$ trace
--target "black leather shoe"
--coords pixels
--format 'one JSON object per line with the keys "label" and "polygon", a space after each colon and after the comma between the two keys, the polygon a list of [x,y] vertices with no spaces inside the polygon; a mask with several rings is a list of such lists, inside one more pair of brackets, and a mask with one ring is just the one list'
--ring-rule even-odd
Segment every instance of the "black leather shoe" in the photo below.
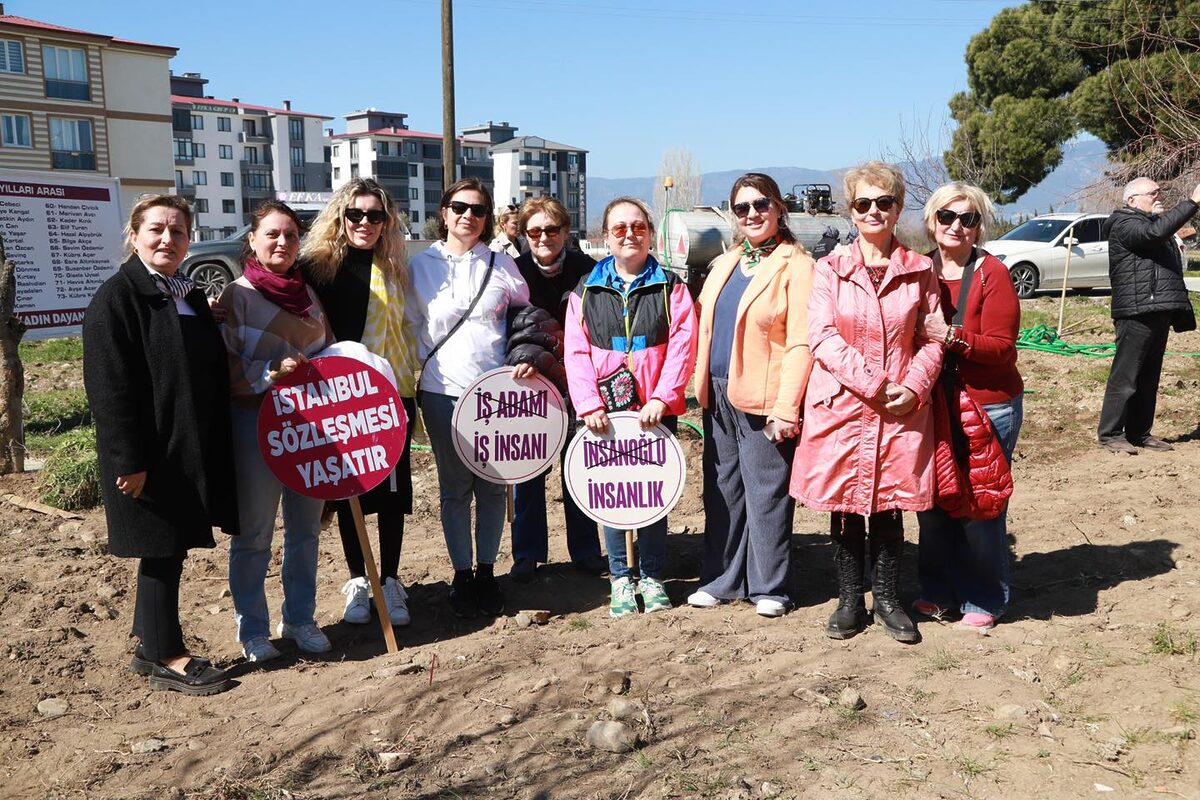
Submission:
{"label": "black leather shoe", "polygon": [[537,562],[533,560],[521,558],[516,560],[510,570],[509,575],[510,579],[519,583],[528,583],[534,580],[536,576]]}
{"label": "black leather shoe", "polygon": [[859,595],[856,603],[853,599],[848,602],[839,599],[839,604],[827,622],[826,633],[830,638],[839,639],[848,639],[865,630],[869,622],[869,618],[861,595]]}
{"label": "black leather shoe", "polygon": [[889,636],[898,641],[906,643],[913,643],[919,641],[920,636],[915,626],[908,615],[899,604],[892,604],[877,599],[874,604],[873,613],[875,619],[884,629]]}
{"label": "black leather shoe", "polygon": [[182,673],[160,664],[154,664],[149,679],[151,689],[177,691],[189,696],[206,696],[222,692],[232,687],[232,680],[226,671],[213,667],[206,659],[192,658]]}
{"label": "black leather shoe", "polygon": [[490,569],[490,565],[480,565],[476,572],[474,580],[475,598],[479,612],[487,616],[498,616],[503,613],[505,605],[505,597],[496,579]]}
{"label": "black leather shoe", "polygon": [[1174,446],[1164,441],[1152,436],[1148,436],[1140,442],[1132,442],[1133,446],[1152,451],[1165,452],[1174,450]]}
{"label": "black leather shoe", "polygon": [[[153,671],[155,662],[145,657],[143,648],[140,643],[136,649],[130,663],[130,667],[131,671],[138,675],[149,676]],[[192,657],[194,661],[198,661],[208,664],[212,663],[208,659],[200,657]]]}
{"label": "black leather shoe", "polygon": [[457,616],[463,618],[472,618],[478,615],[479,610],[477,605],[474,576],[470,569],[456,571],[451,587],[449,601],[452,612]]}

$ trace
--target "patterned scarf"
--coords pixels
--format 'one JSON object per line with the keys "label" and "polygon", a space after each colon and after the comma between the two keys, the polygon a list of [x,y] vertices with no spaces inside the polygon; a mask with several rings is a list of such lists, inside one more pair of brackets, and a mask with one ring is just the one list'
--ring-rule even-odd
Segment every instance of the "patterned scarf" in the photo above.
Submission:
{"label": "patterned scarf", "polygon": [[756,247],[752,246],[748,240],[742,240],[742,247],[743,257],[746,261],[746,267],[751,268],[756,267],[762,259],[768,256],[775,250],[779,243],[775,237],[771,237],[761,245]]}
{"label": "patterned scarf", "polygon": [[388,361],[396,376],[398,393],[403,397],[414,397],[416,392],[416,374],[417,361],[414,343],[405,326],[405,295],[390,277],[386,275],[377,262],[372,261],[367,313],[362,338],[362,344]]}
{"label": "patterned scarf", "polygon": [[152,275],[166,295],[182,299],[195,288],[194,282],[188,277],[177,273],[173,277],[155,271]]}

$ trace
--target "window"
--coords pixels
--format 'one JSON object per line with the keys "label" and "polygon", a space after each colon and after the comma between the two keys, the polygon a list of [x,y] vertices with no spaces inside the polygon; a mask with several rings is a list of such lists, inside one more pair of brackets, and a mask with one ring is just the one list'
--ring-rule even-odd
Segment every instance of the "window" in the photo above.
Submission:
{"label": "window", "polygon": [[410,163],[408,166],[408,175],[413,178],[418,177],[418,165],[415,163]]}
{"label": "window", "polygon": [[1106,237],[1102,234],[1101,225],[1102,220],[1098,218],[1080,220],[1073,228],[1071,235],[1075,238],[1079,244],[1093,243],[1106,241]]}
{"label": "window", "polygon": [[236,213],[236,201],[232,199],[224,199],[222,202],[222,213]]}
{"label": "window", "polygon": [[256,172],[243,172],[243,179],[244,186],[252,190],[267,190],[272,188],[272,176],[268,173],[258,171]]}
{"label": "window", "polygon": [[81,49],[43,45],[43,66],[45,77],[45,93],[48,98],[70,99],[87,101],[91,99],[87,73],[85,51]]}
{"label": "window", "polygon": [[299,118],[289,118],[289,135],[291,140],[304,140],[304,127],[303,120]]}
{"label": "window", "polygon": [[190,160],[193,158],[192,143],[190,139],[183,139],[177,138],[173,140],[174,142],[174,156],[175,160]]}
{"label": "window", "polygon": [[412,155],[416,155],[418,151],[418,142],[405,142],[405,150],[407,154]]}
{"label": "window", "polygon": [[183,172],[180,170],[175,170],[175,182],[177,190],[182,190],[187,186],[184,182]]}
{"label": "window", "polygon": [[191,115],[187,109],[172,109],[172,126],[174,131],[191,131]]}
{"label": "window", "polygon": [[215,239],[215,231],[210,228],[198,228],[198,241],[211,241]]}
{"label": "window", "polygon": [[204,126],[204,120],[202,116],[193,114],[191,117],[191,121],[193,130],[203,130]]}
{"label": "window", "polygon": [[248,136],[257,136],[257,130],[256,121],[252,119],[243,120],[243,132]]}
{"label": "window", "polygon": [[301,146],[292,146],[290,149],[290,162],[292,166],[303,166],[305,162],[304,153],[304,148]]}
{"label": "window", "polygon": [[413,223],[420,223],[420,213],[415,207],[409,211],[410,221]]}
{"label": "window", "polygon": [[410,200],[419,200],[419,189],[415,188],[410,188]]}
{"label": "window", "polygon": [[350,173],[352,179],[359,178],[359,169],[357,164],[351,164]]}
{"label": "window", "polygon": [[198,186],[207,185],[207,176],[206,171],[198,170],[193,170],[193,183]]}
{"label": "window", "polygon": [[339,157],[340,153],[340,145],[334,145],[332,148],[332,157]]}
{"label": "window", "polygon": [[96,170],[91,121],[86,120],[51,118],[50,124],[52,167],[56,169],[89,170]]}
{"label": "window", "polygon": [[206,145],[203,143],[193,143],[194,158],[206,158]]}
{"label": "window", "polygon": [[306,175],[303,173],[292,173],[292,187],[293,191],[306,191]]}
{"label": "window", "polygon": [[440,144],[423,144],[422,151],[423,158],[432,159],[440,159],[442,156],[442,149]]}
{"label": "window", "polygon": [[333,167],[332,176],[334,180],[340,180],[341,174],[341,167]]}
{"label": "window", "polygon": [[234,186],[234,173],[230,172],[220,172],[220,178],[221,186],[231,187]]}
{"label": "window", "polygon": [[30,117],[26,115],[4,114],[2,120],[2,142],[3,146],[20,147],[32,147]]}
{"label": "window", "polygon": [[22,41],[10,39],[0,39],[0,72],[19,73],[26,73]]}
{"label": "window", "polygon": [[567,155],[567,162],[569,167],[577,167],[579,162],[579,154],[574,152],[569,152]]}
{"label": "window", "polygon": [[357,159],[359,154],[358,149],[358,141],[350,141],[349,156],[352,159]]}
{"label": "window", "polygon": [[233,159],[233,149],[231,145],[219,145],[219,158],[224,159]]}
{"label": "window", "polygon": [[207,213],[209,210],[209,206],[208,199],[204,198],[198,198],[195,202],[195,211],[198,213]]}
{"label": "window", "polygon": [[244,151],[243,160],[250,164],[255,164],[259,163],[259,150],[255,147],[246,147]]}
{"label": "window", "polygon": [[227,132],[231,132],[231,117],[217,116],[218,131]]}
{"label": "window", "polygon": [[386,156],[390,155],[390,143],[386,141],[381,141],[376,143],[376,149],[378,154]]}
{"label": "window", "polygon": [[464,159],[474,159],[475,155],[473,147],[464,147]]}

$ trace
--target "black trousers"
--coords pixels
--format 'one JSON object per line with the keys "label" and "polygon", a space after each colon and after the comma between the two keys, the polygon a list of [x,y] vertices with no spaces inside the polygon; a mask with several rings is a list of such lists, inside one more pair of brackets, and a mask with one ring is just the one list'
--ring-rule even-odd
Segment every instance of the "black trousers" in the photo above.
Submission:
{"label": "black trousers", "polygon": [[[379,573],[381,582],[390,577],[397,579],[405,525],[405,514],[398,508],[379,511],[377,515],[378,540],[379,548],[378,559]],[[347,504],[339,502],[337,512],[338,526],[344,553],[349,571],[353,578],[365,577],[364,555],[359,543],[352,512]]]}
{"label": "black trousers", "polygon": [[1139,444],[1149,436],[1153,424],[1163,358],[1166,349],[1172,314],[1166,310],[1115,321],[1116,335],[1116,352],[1111,367],[1099,422],[1098,437],[1101,443],[1123,438],[1134,444]]}
{"label": "black trousers", "polygon": [[142,656],[148,660],[158,662],[186,653],[179,617],[179,586],[185,555],[176,557],[140,559],[132,633],[141,640]]}

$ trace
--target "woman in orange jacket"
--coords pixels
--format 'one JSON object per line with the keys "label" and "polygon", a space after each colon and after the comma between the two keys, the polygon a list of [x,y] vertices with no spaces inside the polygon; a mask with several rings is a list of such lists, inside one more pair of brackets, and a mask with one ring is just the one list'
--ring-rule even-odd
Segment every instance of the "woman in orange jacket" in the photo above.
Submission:
{"label": "woman in orange jacket", "polygon": [[733,248],[716,260],[699,298],[699,351],[695,387],[704,412],[704,461],[705,553],[700,588],[687,599],[691,606],[712,607],[726,601],[750,599],[761,616],[779,617],[789,608],[790,544],[795,505],[787,490],[799,427],[799,411],[812,362],[808,347],[806,310],[814,261],[787,228],[787,210],[776,182],[764,173],[747,173],[734,182],[729,199],[738,226]]}

